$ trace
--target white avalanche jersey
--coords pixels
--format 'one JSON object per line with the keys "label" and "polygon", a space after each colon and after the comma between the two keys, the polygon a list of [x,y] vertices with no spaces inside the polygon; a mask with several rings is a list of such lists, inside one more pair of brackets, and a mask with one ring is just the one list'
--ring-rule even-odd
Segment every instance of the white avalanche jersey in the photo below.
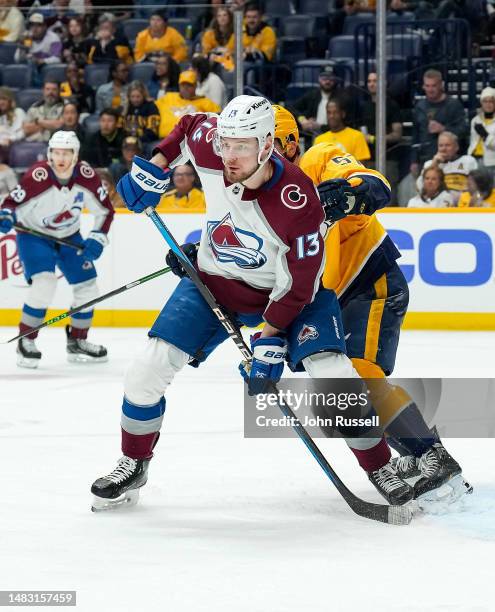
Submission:
{"label": "white avalanche jersey", "polygon": [[15,211],[18,222],[28,228],[37,230],[55,238],[65,238],[78,232],[80,227],[80,216],[84,206],[95,216],[94,231],[107,234],[113,219],[114,211],[107,192],[93,169],[83,161],[76,164],[72,177],[66,186],[61,185],[47,162],[39,162],[32,166],[24,175],[21,181],[7,197],[2,204],[2,208],[7,208]]}
{"label": "white avalanche jersey", "polygon": [[184,116],[171,133],[157,148],[173,166],[191,161],[199,174],[205,194],[206,210],[197,263],[200,276],[221,304],[233,312],[244,313],[262,313],[266,321],[280,329],[287,327],[307,303],[311,303],[319,287],[324,261],[324,249],[322,235],[326,229],[322,207],[313,183],[301,170],[276,153],[271,158],[274,172],[270,181],[257,190],[251,190],[238,183],[230,184],[224,179],[222,159],[214,153],[212,141],[216,128],[216,115],[197,114]]}

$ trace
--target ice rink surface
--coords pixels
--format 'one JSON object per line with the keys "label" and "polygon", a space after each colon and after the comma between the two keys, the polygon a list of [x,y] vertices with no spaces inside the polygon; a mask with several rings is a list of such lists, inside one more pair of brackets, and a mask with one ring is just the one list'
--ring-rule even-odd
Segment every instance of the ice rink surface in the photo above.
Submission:
{"label": "ice rink surface", "polygon": [[[91,513],[89,487],[95,478],[111,471],[120,455],[119,421],[123,374],[132,356],[144,342],[145,329],[94,329],[89,339],[107,345],[111,360],[106,364],[87,366],[66,363],[64,331],[60,328],[41,331],[38,345],[45,355],[37,372],[16,368],[14,346],[0,346],[0,461],[2,476],[0,515],[0,589],[77,589],[78,611],[240,612],[387,611],[491,611],[495,609],[495,462],[493,440],[449,440],[445,445],[460,462],[475,491],[462,512],[441,516],[419,516],[407,527],[393,527],[354,516],[299,440],[244,440],[242,386],[237,370],[238,356],[235,347],[226,342],[198,371],[186,366],[169,390],[162,436],[138,505],[123,512]],[[404,332],[395,371],[396,376],[494,377],[495,333],[456,333]],[[381,502],[342,440],[317,441],[339,475],[355,493],[371,501]],[[15,328],[0,328],[1,341],[17,334]]]}

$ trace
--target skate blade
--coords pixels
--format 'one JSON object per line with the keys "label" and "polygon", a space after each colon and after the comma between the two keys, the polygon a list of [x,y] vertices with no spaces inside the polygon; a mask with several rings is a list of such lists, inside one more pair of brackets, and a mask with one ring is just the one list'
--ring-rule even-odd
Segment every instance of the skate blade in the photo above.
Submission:
{"label": "skate blade", "polygon": [[103,363],[108,361],[108,355],[101,357],[93,357],[85,355],[77,354],[71,354],[70,352],[67,356],[68,362],[73,363]]}
{"label": "skate blade", "polygon": [[17,366],[25,368],[34,369],[38,368],[39,363],[40,359],[27,358],[22,356],[18,355],[17,360]]}
{"label": "skate blade", "polygon": [[113,510],[124,507],[131,507],[137,504],[139,497],[139,489],[134,489],[126,492],[117,498],[113,499],[102,498],[95,495],[94,494],[91,509],[92,512],[102,512],[110,510]]}
{"label": "skate blade", "polygon": [[462,474],[458,474],[436,489],[426,493],[414,500],[414,504],[417,509],[427,514],[445,514],[458,511],[462,509],[465,495],[473,494],[473,487],[463,478]]}

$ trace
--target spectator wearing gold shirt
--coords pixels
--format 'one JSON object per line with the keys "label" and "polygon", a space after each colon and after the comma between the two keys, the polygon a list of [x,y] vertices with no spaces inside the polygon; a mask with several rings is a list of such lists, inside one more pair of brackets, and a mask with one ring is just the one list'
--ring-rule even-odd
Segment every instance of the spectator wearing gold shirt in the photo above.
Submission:
{"label": "spectator wearing gold shirt", "polygon": [[161,11],[154,11],[150,18],[150,24],[148,28],[138,33],[134,51],[135,61],[140,62],[146,60],[152,60],[154,56],[163,53],[168,53],[177,63],[187,59],[188,51],[186,42],[183,36],[174,28],[168,25],[168,18],[165,12]]}
{"label": "spectator wearing gold shirt", "polygon": [[197,187],[199,181],[193,167],[189,164],[179,165],[174,168],[172,179],[173,185],[173,189],[165,193],[161,199],[157,210],[161,212],[174,213],[205,213],[205,200],[203,191]]}
{"label": "spectator wearing gold shirt", "polygon": [[193,70],[188,70],[181,73],[179,77],[179,92],[169,92],[156,101],[160,116],[159,138],[165,138],[184,115],[197,112],[206,112],[219,113],[222,108],[206,97],[196,95],[197,75]]}
{"label": "spectator wearing gold shirt", "polygon": [[348,127],[345,123],[346,113],[343,108],[341,103],[338,99],[332,98],[327,102],[327,121],[329,130],[321,134],[315,138],[314,145],[318,144],[322,142],[328,142],[338,146],[345,152],[351,154],[359,161],[363,162],[371,159],[370,151],[364,135],[358,130]]}
{"label": "spectator wearing gold shirt", "polygon": [[458,205],[459,208],[471,207],[490,208],[495,207],[495,195],[493,174],[489,169],[481,168],[470,172],[467,179],[467,185],[468,191],[462,192],[459,198]]}
{"label": "spectator wearing gold shirt", "polygon": [[215,17],[210,26],[203,34],[201,39],[202,53],[208,56],[210,60],[220,63],[226,70],[231,71],[234,69],[233,55],[234,49],[233,16],[230,10],[225,7],[220,7],[216,10]]}
{"label": "spectator wearing gold shirt", "polygon": [[247,61],[272,61],[276,51],[277,39],[274,30],[262,20],[262,12],[258,5],[254,3],[246,4],[245,11],[245,20],[242,40],[244,51],[244,59]]}

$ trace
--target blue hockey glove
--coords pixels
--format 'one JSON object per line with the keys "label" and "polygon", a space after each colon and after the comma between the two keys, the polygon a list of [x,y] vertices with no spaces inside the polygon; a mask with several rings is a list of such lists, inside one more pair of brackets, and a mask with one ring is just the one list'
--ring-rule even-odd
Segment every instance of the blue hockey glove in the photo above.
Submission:
{"label": "blue hockey glove", "polygon": [[142,213],[148,206],[156,207],[159,203],[170,182],[171,171],[167,169],[163,170],[154,164],[138,156],[134,156],[131,171],[122,177],[117,184],[117,190],[129,210],[138,213]]}
{"label": "blue hockey glove", "polygon": [[[325,213],[326,221],[335,222],[351,214],[363,214],[368,203],[369,189],[369,185],[361,179],[357,179],[360,183],[354,185],[344,179],[332,179],[322,182],[317,188]],[[357,182],[355,178],[353,182]]]}
{"label": "blue hockey glove", "polygon": [[9,209],[0,209],[0,233],[8,233],[13,227],[16,222],[15,212]]}
{"label": "blue hockey glove", "polygon": [[[187,275],[182,263],[175,253],[170,249],[166,256],[166,261],[171,270],[174,274],[180,278],[182,278]],[[195,264],[197,257],[198,246],[193,243],[185,243],[181,248],[184,253],[188,258],[193,265]]]}
{"label": "blue hockey glove", "polygon": [[270,391],[271,386],[279,381],[283,373],[284,363],[287,352],[287,344],[285,339],[276,336],[260,338],[261,333],[259,332],[251,337],[251,347],[253,354],[253,359],[249,368],[245,361],[239,365],[239,371],[248,385],[248,392],[250,396]]}
{"label": "blue hockey glove", "polygon": [[81,254],[86,260],[93,261],[97,260],[101,255],[104,247],[108,244],[108,240],[105,234],[98,232],[91,232],[88,237],[84,242],[82,252]]}

